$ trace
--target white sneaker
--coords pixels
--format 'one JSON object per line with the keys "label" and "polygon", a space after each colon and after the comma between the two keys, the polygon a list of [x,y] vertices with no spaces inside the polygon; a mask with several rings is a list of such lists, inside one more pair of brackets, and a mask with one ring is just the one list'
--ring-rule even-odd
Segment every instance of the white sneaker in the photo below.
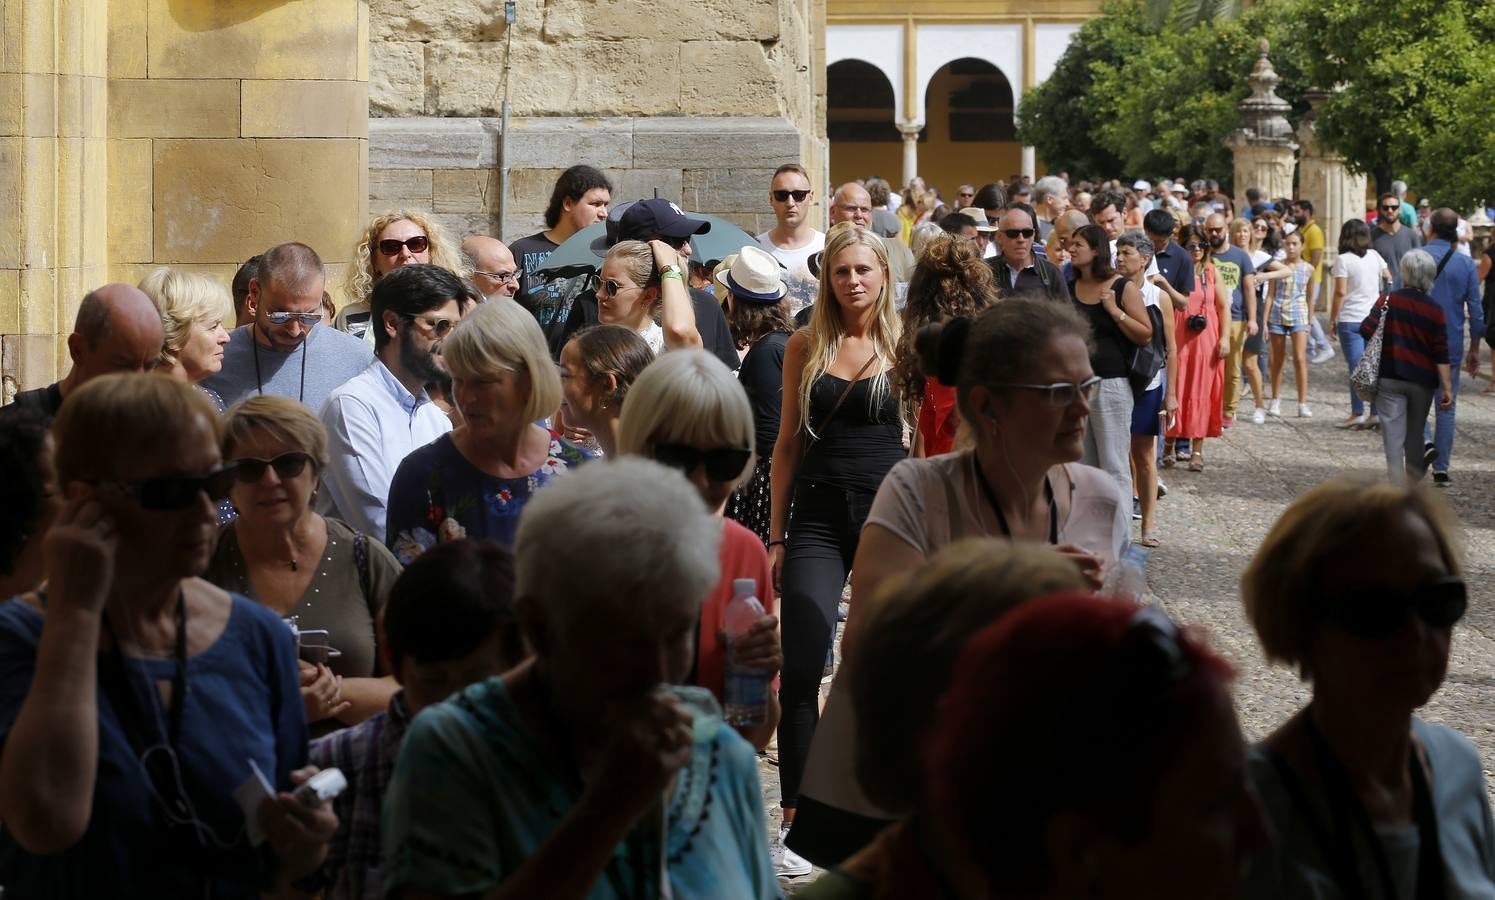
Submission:
{"label": "white sneaker", "polygon": [[1267,413],[1265,407],[1257,406],[1254,411],[1252,417],[1253,424],[1260,425],[1265,423]]}
{"label": "white sneaker", "polygon": [[811,863],[787,847],[785,842],[788,832],[788,828],[781,828],[776,839],[770,847],[770,853],[776,876],[783,877],[799,877],[810,874],[813,868]]}
{"label": "white sneaker", "polygon": [[1314,364],[1319,364],[1327,361],[1333,358],[1336,354],[1332,347],[1325,346],[1315,353],[1310,356],[1310,362]]}
{"label": "white sneaker", "polygon": [[1268,414],[1275,417],[1281,417],[1281,403],[1280,398],[1274,398],[1269,401]]}
{"label": "white sneaker", "polygon": [[1308,404],[1300,403],[1297,408],[1299,418],[1312,418],[1313,414]]}

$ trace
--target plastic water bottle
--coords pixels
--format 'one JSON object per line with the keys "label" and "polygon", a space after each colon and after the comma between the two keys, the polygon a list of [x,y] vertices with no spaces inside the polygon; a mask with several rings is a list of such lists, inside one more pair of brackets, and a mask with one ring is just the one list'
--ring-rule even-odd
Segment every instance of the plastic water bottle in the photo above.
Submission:
{"label": "plastic water bottle", "polygon": [[756,580],[749,578],[733,580],[733,597],[726,610],[725,621],[727,662],[725,670],[724,697],[724,718],[727,723],[734,726],[749,726],[761,724],[766,720],[770,675],[762,670],[742,666],[733,662],[736,644],[766,612],[756,596]]}
{"label": "plastic water bottle", "polygon": [[1144,603],[1149,593],[1149,588],[1146,576],[1146,567],[1150,552],[1146,547],[1134,542],[1130,542],[1107,574],[1103,591],[1109,595],[1122,597]]}

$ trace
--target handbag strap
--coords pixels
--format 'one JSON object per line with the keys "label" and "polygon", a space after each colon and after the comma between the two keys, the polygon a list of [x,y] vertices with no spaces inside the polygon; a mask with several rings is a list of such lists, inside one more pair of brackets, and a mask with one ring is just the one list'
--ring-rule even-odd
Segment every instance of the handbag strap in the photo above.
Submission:
{"label": "handbag strap", "polygon": [[[878,357],[874,353],[862,366],[841,392],[826,418],[819,426],[822,431],[828,426],[842,407],[855,385],[862,377],[867,370]],[[811,431],[807,438],[807,449],[818,441],[818,437]]]}
{"label": "handbag strap", "polygon": [[1435,275],[1429,287],[1429,293],[1446,266],[1456,251],[1456,250],[1450,242],[1449,250],[1439,262],[1435,271]]}

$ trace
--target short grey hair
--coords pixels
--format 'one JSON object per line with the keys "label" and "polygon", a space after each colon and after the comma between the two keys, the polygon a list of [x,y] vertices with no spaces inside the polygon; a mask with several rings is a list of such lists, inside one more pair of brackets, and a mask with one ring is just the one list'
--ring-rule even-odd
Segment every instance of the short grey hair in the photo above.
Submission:
{"label": "short grey hair", "polygon": [[1068,186],[1065,180],[1055,175],[1047,175],[1033,184],[1031,196],[1034,205],[1038,206],[1046,202],[1049,196],[1057,194],[1067,194]]}
{"label": "short grey hair", "polygon": [[1437,265],[1432,256],[1423,250],[1414,248],[1403,256],[1400,262],[1400,274],[1404,286],[1426,293],[1431,290],[1436,274]]}
{"label": "short grey hair", "polygon": [[1118,236],[1116,243],[1118,249],[1125,246],[1132,247],[1143,259],[1150,259],[1155,255],[1156,249],[1152,241],[1139,232],[1126,232]]}
{"label": "short grey hair", "polygon": [[[591,462],[549,484],[526,505],[515,539],[516,598],[529,598],[561,638],[585,619],[598,629],[640,613],[640,606],[682,604],[696,611],[719,579],[720,522],[709,512],[696,489],[678,472],[647,459],[624,458],[603,462]],[[584,566],[568,555],[555,553],[556,541],[561,540],[592,551]]]}
{"label": "short grey hair", "polygon": [[927,245],[936,238],[946,233],[939,225],[933,222],[925,222],[913,227],[909,241],[913,257],[917,260]]}
{"label": "short grey hair", "polygon": [[1408,190],[1408,186],[1406,182],[1401,180],[1394,180],[1391,184],[1390,190],[1399,198],[1403,198]]}

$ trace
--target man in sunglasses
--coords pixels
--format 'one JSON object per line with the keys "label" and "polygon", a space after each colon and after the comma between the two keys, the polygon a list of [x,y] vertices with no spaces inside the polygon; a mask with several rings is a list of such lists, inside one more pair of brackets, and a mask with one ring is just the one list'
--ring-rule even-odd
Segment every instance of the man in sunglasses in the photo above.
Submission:
{"label": "man in sunglasses", "polygon": [[462,243],[461,250],[464,260],[472,272],[472,280],[487,300],[512,299],[518,291],[520,274],[513,253],[502,241],[486,235],[471,235]]}
{"label": "man in sunglasses", "polygon": [[148,296],[133,286],[124,284],[107,284],[89,293],[80,304],[73,331],[66,340],[73,367],[62,380],[46,387],[20,392],[6,410],[32,409],[48,420],[55,417],[66,397],[93,377],[114,373],[151,371],[159,360],[165,338],[161,318]]}
{"label": "man in sunglasses", "polygon": [[1042,297],[1049,300],[1068,302],[1069,296],[1064,276],[1060,269],[1051,262],[1035,255],[1033,251],[1036,229],[1034,218],[1026,209],[1014,208],[1005,212],[999,221],[996,229],[998,254],[987,261],[993,270],[999,295],[1004,297],[1023,295]]}
{"label": "man in sunglasses", "polygon": [[318,512],[339,518],[381,542],[385,541],[387,500],[392,477],[401,460],[413,450],[431,442],[452,430],[452,420],[431,402],[425,386],[449,376],[440,348],[461,316],[464,287],[458,276],[439,266],[418,264],[399,268],[378,280],[370,297],[376,357],[364,371],[332,392],[319,415],[328,433],[329,464],[323,475],[324,490],[318,495]]}
{"label": "man in sunglasses", "polygon": [[273,247],[262,256],[250,284],[246,305],[253,315],[253,322],[232,331],[220,371],[201,382],[230,405],[252,396],[268,394],[296,399],[315,412],[320,409],[333,389],[361,373],[373,359],[372,350],[361,339],[321,324],[323,320],[324,267],[316,251],[303,243],[290,242]]}
{"label": "man in sunglasses", "polygon": [[[807,171],[801,165],[790,163],[779,167],[772,180],[769,197],[776,220],[776,227],[756,236],[760,246],[774,256],[787,271],[791,302],[796,308],[814,300],[813,291],[816,281],[809,272],[808,263],[810,257],[824,248],[825,234],[811,226],[809,215],[815,199]],[[806,287],[811,290],[806,298]]]}
{"label": "man in sunglasses", "polygon": [[1372,246],[1385,262],[1393,277],[1392,290],[1400,290],[1402,286],[1400,267],[1401,258],[1407,253],[1422,246],[1422,237],[1417,228],[1404,226],[1400,216],[1401,202],[1394,192],[1386,192],[1380,196],[1377,206],[1376,226],[1372,234]]}

